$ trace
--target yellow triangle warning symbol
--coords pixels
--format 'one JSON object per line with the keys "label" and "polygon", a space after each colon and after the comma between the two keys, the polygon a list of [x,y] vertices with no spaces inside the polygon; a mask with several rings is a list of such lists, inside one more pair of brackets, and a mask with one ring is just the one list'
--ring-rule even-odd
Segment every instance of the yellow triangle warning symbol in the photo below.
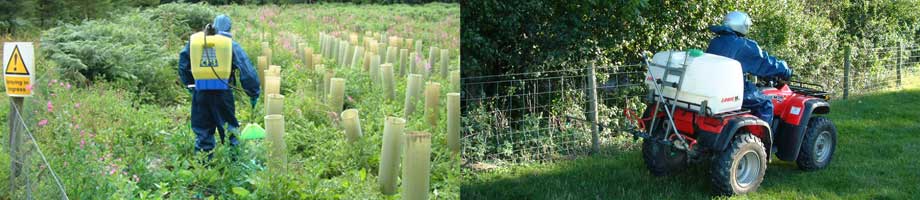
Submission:
{"label": "yellow triangle warning symbol", "polygon": [[23,60],[22,56],[18,48],[18,46],[15,46],[13,52],[6,67],[5,74],[30,75],[29,74],[29,72],[24,63]]}

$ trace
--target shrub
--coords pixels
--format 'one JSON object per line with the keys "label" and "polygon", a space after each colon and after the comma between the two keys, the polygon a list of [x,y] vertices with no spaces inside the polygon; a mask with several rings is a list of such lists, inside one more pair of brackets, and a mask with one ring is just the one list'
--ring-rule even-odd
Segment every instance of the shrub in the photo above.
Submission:
{"label": "shrub", "polygon": [[85,85],[95,81],[113,81],[133,92],[139,94],[139,100],[144,102],[167,103],[177,102],[180,92],[176,70],[177,56],[176,50],[182,45],[182,38],[193,32],[193,27],[202,26],[211,20],[215,12],[210,8],[203,5],[167,4],[142,12],[127,13],[121,17],[110,20],[93,20],[78,24],[70,24],[48,30],[42,36],[42,49],[45,58],[57,63],[57,71],[65,78]]}

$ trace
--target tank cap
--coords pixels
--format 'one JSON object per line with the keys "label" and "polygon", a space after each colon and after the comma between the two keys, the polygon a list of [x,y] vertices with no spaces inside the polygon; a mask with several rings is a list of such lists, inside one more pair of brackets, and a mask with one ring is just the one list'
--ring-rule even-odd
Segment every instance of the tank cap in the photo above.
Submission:
{"label": "tank cap", "polygon": [[698,57],[703,55],[705,53],[700,49],[692,48],[687,51],[691,57]]}

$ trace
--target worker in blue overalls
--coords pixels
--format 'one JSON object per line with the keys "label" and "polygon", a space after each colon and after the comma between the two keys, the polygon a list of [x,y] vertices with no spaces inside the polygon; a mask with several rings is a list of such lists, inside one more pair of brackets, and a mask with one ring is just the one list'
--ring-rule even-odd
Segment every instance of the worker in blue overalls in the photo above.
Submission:
{"label": "worker in blue overalls", "polygon": [[[745,37],[752,25],[752,21],[748,14],[743,12],[735,11],[727,14],[723,20],[722,25],[709,27],[710,31],[718,35],[711,41],[706,52],[709,53],[723,56],[737,60],[741,65],[743,73],[747,73],[755,76],[768,78],[777,77],[787,80],[792,76],[792,70],[787,66],[786,62],[768,54],[767,52],[762,50],[756,42]],[[751,81],[746,79],[744,83],[744,91],[742,107],[751,110],[753,114],[757,116],[769,124],[772,124],[773,112],[773,105],[771,99],[763,94]]]}
{"label": "worker in blue overalls", "polygon": [[239,73],[239,80],[245,92],[250,98],[250,102],[253,107],[257,103],[260,92],[260,84],[257,74],[245,52],[237,42],[232,40],[231,27],[231,19],[225,15],[216,16],[212,27],[192,35],[189,42],[179,54],[178,70],[181,81],[187,86],[192,98],[191,122],[192,130],[196,134],[195,147],[196,151],[210,152],[215,146],[214,132],[216,128],[220,134],[222,144],[225,140],[226,132],[230,133],[229,139],[232,146],[238,145],[237,135],[239,135],[239,123],[235,115],[235,108],[233,91],[236,81],[233,77],[235,73]]}

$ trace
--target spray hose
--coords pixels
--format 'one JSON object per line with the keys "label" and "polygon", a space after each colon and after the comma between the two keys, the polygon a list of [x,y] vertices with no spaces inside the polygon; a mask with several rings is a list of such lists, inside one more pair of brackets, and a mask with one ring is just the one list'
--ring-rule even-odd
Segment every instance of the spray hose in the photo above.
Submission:
{"label": "spray hose", "polygon": [[[217,34],[215,29],[212,24],[207,24],[204,29],[202,49],[208,48],[207,37],[209,35],[213,35]],[[225,85],[230,88],[239,92],[246,93],[242,88],[236,87],[228,82],[231,77],[226,80],[220,79],[220,77],[214,68],[215,67],[209,67],[214,75],[216,77]],[[251,103],[250,110],[250,120],[256,121],[255,116],[255,103]]]}

